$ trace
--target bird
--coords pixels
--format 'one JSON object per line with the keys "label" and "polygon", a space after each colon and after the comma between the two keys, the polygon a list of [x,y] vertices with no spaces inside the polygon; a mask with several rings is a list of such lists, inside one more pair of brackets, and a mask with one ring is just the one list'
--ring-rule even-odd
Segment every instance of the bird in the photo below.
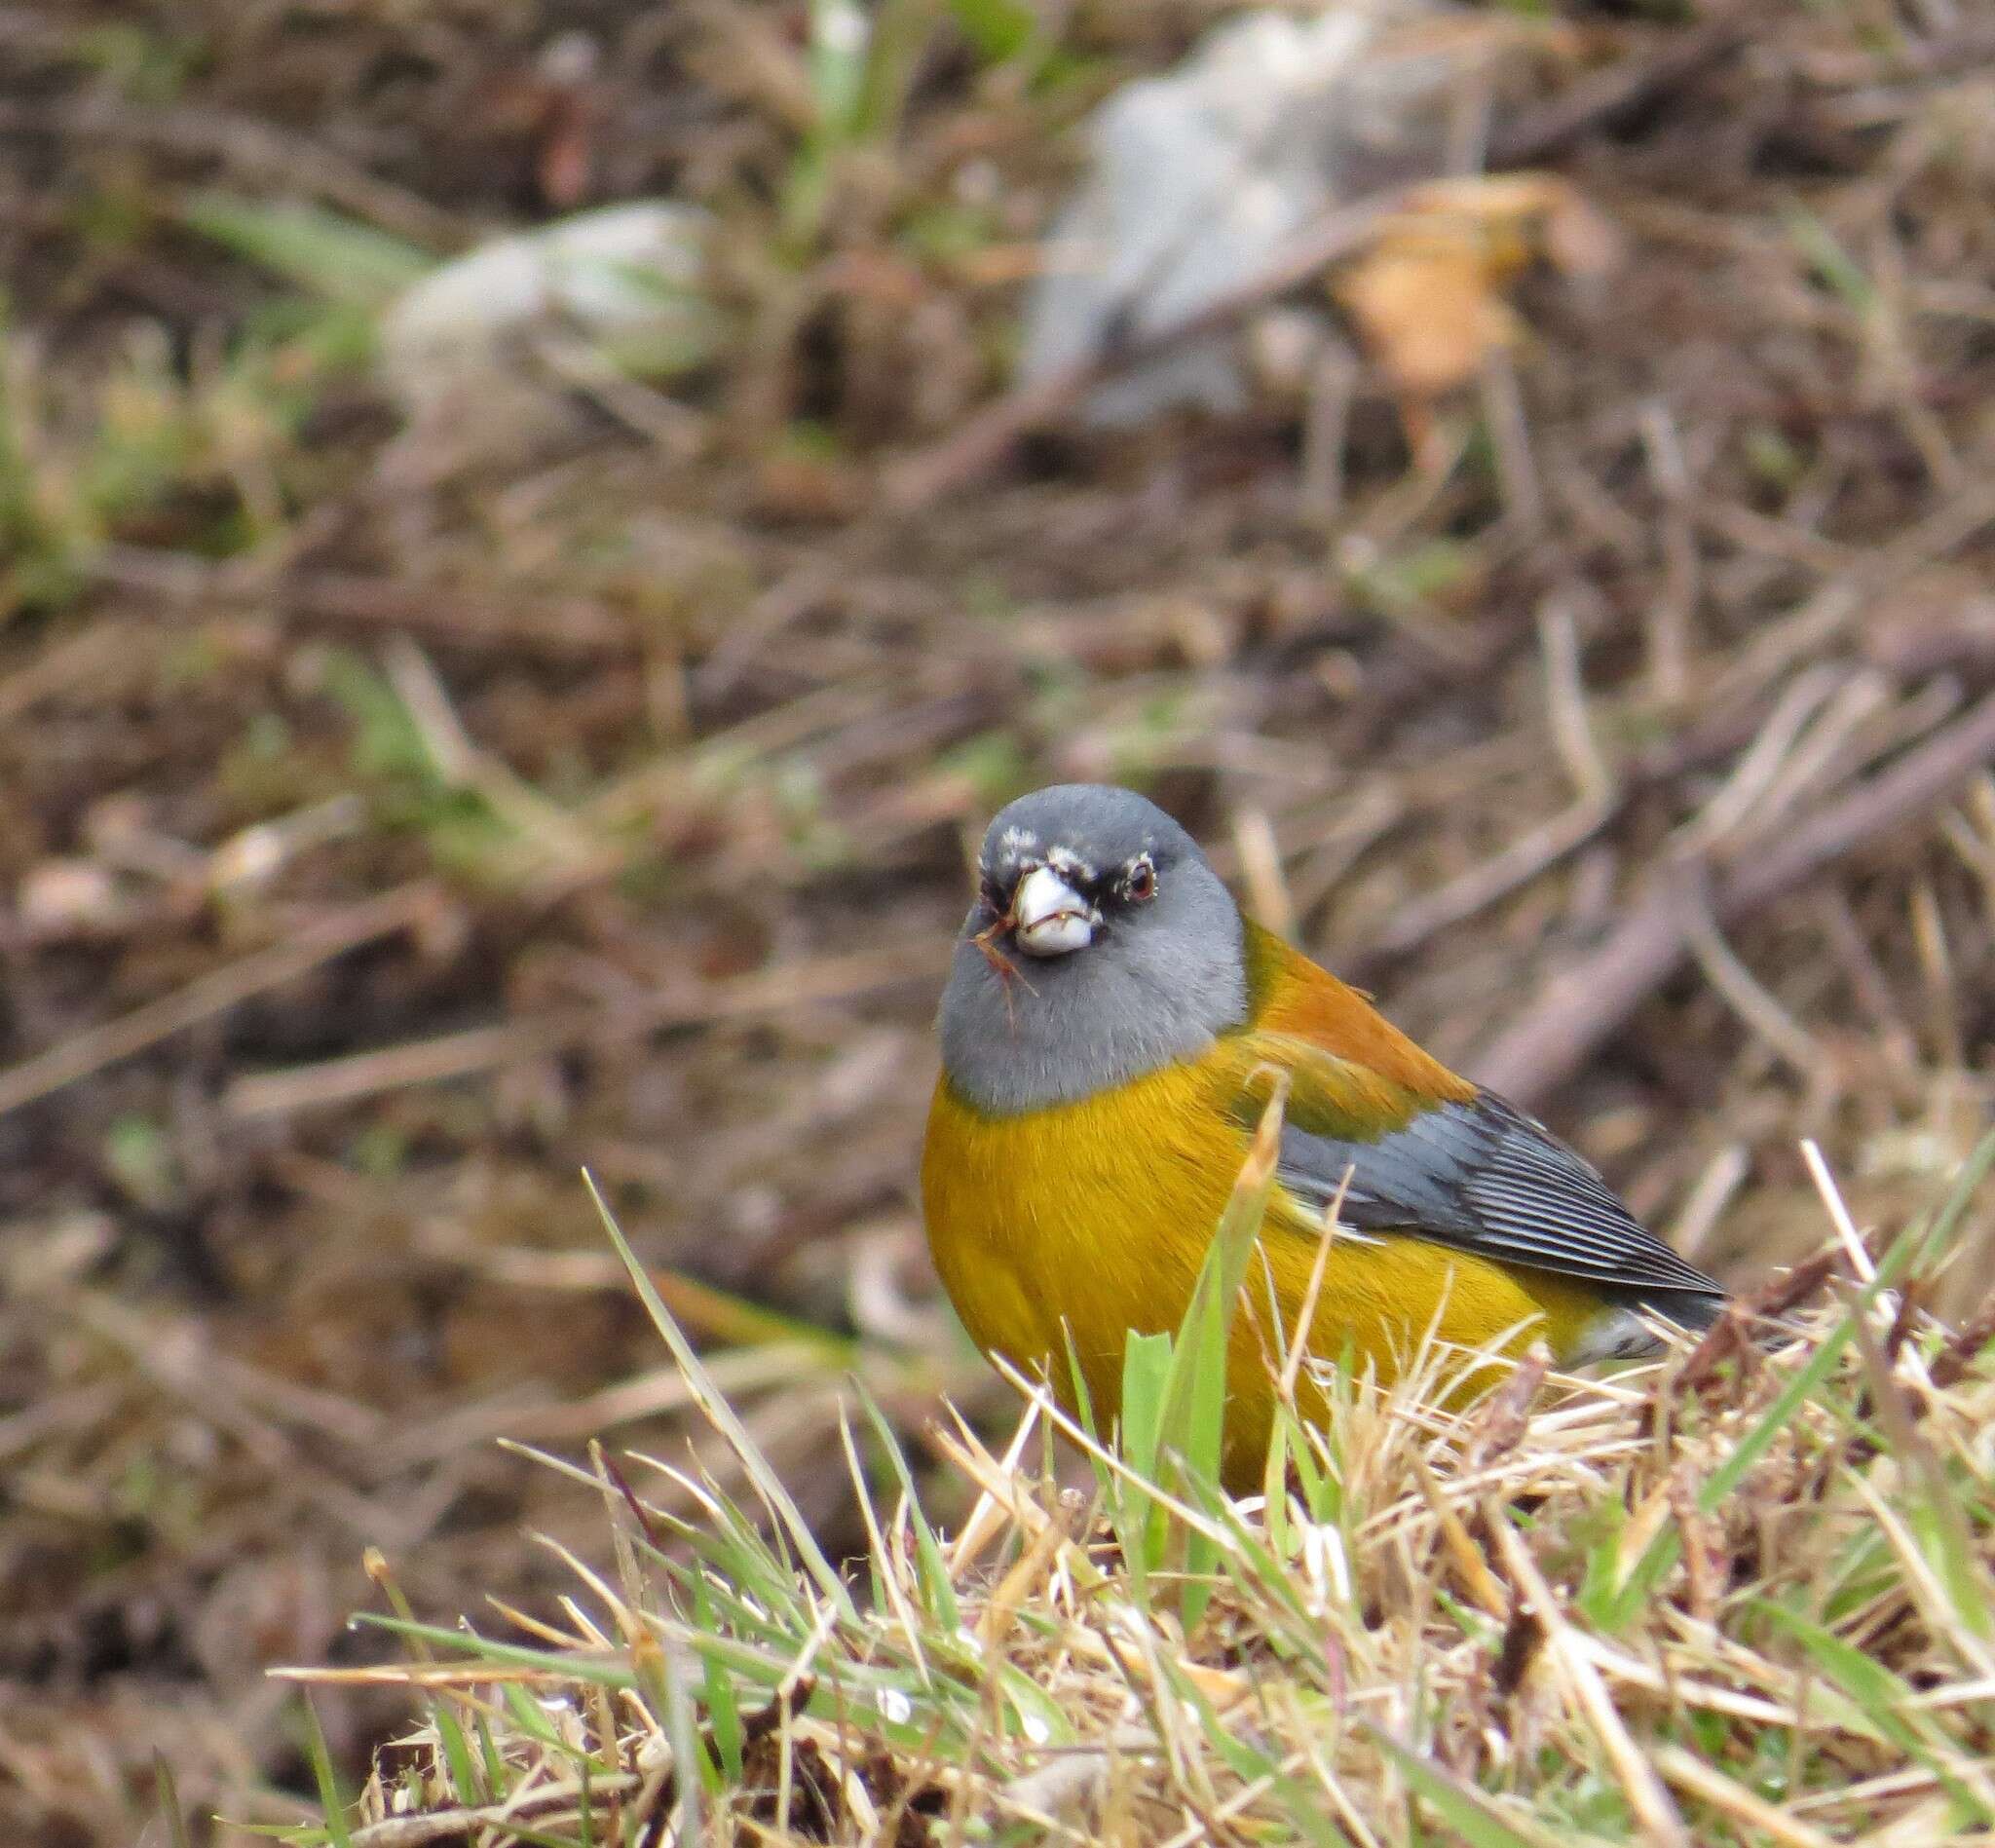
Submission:
{"label": "bird", "polygon": [[1727,1301],[1724,1288],[1642,1227],[1594,1166],[1528,1114],[1432,1058],[1353,989],[1243,913],[1191,836],[1161,809],[1128,788],[1070,782],[1015,799],[991,820],[977,859],[975,896],[955,945],[937,1018],[942,1061],[923,1138],[920,1185],[928,1249],[960,1319],[982,1351],[1046,1382],[1072,1413],[1077,1371],[1101,1431],[1116,1417],[1126,1337],[1176,1330],[1278,1075],[1287,1084],[1273,1187],[1228,1341],[1223,1478],[1232,1492],[1251,1492],[1264,1473],[1278,1395],[1273,1359],[1314,1301],[1304,1344],[1312,1362],[1351,1366],[1390,1384],[1426,1339],[1515,1358],[1539,1339],[1568,1368],[1657,1351],[1657,1322],[1694,1333],[1712,1325]]}

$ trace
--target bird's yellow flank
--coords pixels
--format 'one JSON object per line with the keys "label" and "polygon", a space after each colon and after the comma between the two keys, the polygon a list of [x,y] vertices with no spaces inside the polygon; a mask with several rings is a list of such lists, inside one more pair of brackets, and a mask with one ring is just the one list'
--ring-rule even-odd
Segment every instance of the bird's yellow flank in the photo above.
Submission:
{"label": "bird's yellow flank", "polygon": [[[1249,1135],[1235,1108],[1261,1059],[1258,1037],[1240,1036],[1195,1066],[1176,1064],[1096,1096],[1012,1117],[980,1115],[942,1078],[933,1101],[921,1181],[933,1258],[973,1340],[1033,1376],[1043,1368],[1061,1400],[1073,1409],[1066,1324],[1094,1406],[1108,1415],[1117,1406],[1126,1333],[1175,1330],[1248,1149]],[[1389,1381],[1433,1322],[1439,1339],[1465,1347],[1515,1350],[1541,1337],[1560,1352],[1576,1342],[1601,1305],[1597,1290],[1549,1272],[1511,1267],[1414,1236],[1336,1237],[1327,1258],[1308,1341],[1313,1356],[1371,1363]],[[1257,1487],[1273,1421],[1272,1338],[1262,1272],[1255,1266],[1234,1324],[1229,1355],[1225,1477],[1236,1490]],[[1320,1216],[1276,1188],[1261,1237],[1285,1338],[1292,1340],[1323,1232]]]}

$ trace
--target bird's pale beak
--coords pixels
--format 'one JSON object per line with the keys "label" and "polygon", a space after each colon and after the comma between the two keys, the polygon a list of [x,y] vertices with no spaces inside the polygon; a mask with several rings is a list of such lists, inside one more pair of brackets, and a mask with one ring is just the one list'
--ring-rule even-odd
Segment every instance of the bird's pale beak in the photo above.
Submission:
{"label": "bird's pale beak", "polygon": [[1019,885],[1012,905],[1012,929],[1018,948],[1036,958],[1053,958],[1086,947],[1092,939],[1093,916],[1087,901],[1050,868],[1042,865],[1030,872]]}

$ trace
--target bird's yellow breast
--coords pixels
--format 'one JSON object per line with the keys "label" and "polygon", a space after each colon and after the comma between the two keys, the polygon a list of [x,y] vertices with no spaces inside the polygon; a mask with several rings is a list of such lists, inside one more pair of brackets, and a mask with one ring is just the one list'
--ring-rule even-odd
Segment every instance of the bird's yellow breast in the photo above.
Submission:
{"label": "bird's yellow breast", "polygon": [[[1208,1245],[1247,1151],[1247,1134],[1231,1111],[1245,1075],[1223,1048],[1194,1066],[1177,1064],[1092,1097],[1009,1117],[979,1113],[943,1077],[933,1097],[921,1176],[927,1233],[940,1277],[973,1339],[1031,1375],[1042,1369],[1070,1406],[1069,1335],[1099,1416],[1115,1414],[1126,1333],[1171,1331],[1180,1323]],[[1390,1380],[1432,1325],[1441,1339],[1468,1348],[1520,1347],[1533,1338],[1569,1347],[1601,1305],[1585,1286],[1542,1272],[1513,1269],[1412,1235],[1334,1239],[1306,1343],[1312,1355],[1333,1361],[1347,1352]],[[1256,1264],[1234,1326],[1228,1368],[1227,1479],[1237,1490],[1257,1486],[1272,1421],[1271,1335],[1261,1270]],[[1293,1339],[1322,1233],[1312,1212],[1278,1189],[1261,1237],[1286,1339]]]}

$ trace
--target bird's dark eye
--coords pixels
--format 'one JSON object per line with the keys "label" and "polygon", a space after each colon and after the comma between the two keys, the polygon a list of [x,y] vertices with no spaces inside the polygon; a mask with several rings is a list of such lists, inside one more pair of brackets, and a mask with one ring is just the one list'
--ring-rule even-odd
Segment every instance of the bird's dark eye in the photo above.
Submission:
{"label": "bird's dark eye", "polygon": [[1136,860],[1128,869],[1122,883],[1124,893],[1129,900],[1140,903],[1148,902],[1155,894],[1157,882],[1154,867],[1148,858]]}
{"label": "bird's dark eye", "polygon": [[980,875],[978,892],[981,902],[995,913],[1001,915],[1006,907],[1004,897],[996,880],[988,875]]}

